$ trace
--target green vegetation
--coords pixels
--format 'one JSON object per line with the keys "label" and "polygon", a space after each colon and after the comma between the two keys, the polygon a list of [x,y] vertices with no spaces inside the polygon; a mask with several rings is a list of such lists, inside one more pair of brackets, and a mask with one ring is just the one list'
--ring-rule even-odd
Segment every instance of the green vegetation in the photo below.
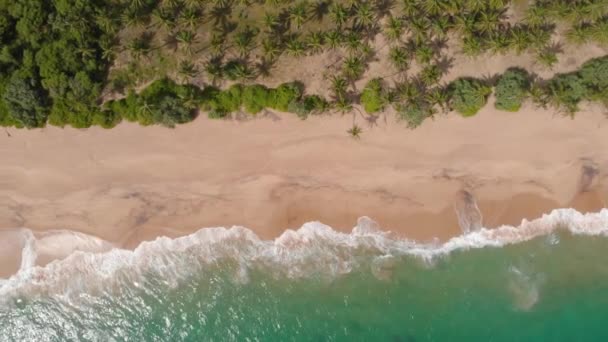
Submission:
{"label": "green vegetation", "polygon": [[471,78],[461,78],[456,80],[450,85],[451,101],[453,108],[463,116],[466,117],[475,115],[486,103],[488,97],[491,93],[491,88],[489,87],[479,80]]}
{"label": "green vegetation", "polygon": [[383,110],[386,103],[386,95],[383,86],[382,80],[378,78],[370,80],[362,91],[361,98],[361,103],[363,107],[367,113],[375,113]]}
{"label": "green vegetation", "polygon": [[499,79],[495,88],[495,92],[496,98],[495,107],[500,110],[515,112],[519,110],[523,102],[528,95],[530,86],[529,79],[530,77],[525,70],[517,68],[510,68]]}
{"label": "green vegetation", "polygon": [[[567,29],[567,42],[608,44],[608,0],[537,0],[523,5],[523,20],[516,22],[506,16],[512,2],[505,0],[406,0],[297,0],[0,0],[0,125],[30,128],[41,127],[47,124],[83,128],[95,125],[110,128],[124,120],[145,125],[157,124],[170,127],[191,121],[201,108],[211,118],[219,119],[241,111],[254,115],[268,109],[293,113],[302,119],[331,110],[347,113],[360,104],[369,116],[393,106],[399,118],[411,128],[417,127],[427,118],[454,110],[465,116],[474,115],[484,106],[491,91],[490,83],[472,78],[460,78],[446,85],[441,82],[452,66],[453,52],[446,47],[456,45],[467,56],[513,53],[534,56],[539,65],[549,69],[558,64],[562,53],[561,42],[552,39],[558,24]],[[600,58],[588,62],[577,72],[556,76],[549,80],[533,79],[525,70],[509,69],[495,83],[496,109],[517,111],[528,97],[539,106],[551,106],[571,115],[578,109],[581,101],[597,101],[608,104],[608,58]],[[300,59],[318,56],[328,51],[335,60],[321,71],[331,88],[331,98],[306,93],[302,83],[290,82],[270,89],[276,68],[308,68]],[[376,35],[385,37],[387,53],[377,54]],[[383,67],[372,70],[368,66],[379,61]],[[448,39],[455,39],[457,44],[448,44]],[[362,79],[369,80],[361,90]]]}

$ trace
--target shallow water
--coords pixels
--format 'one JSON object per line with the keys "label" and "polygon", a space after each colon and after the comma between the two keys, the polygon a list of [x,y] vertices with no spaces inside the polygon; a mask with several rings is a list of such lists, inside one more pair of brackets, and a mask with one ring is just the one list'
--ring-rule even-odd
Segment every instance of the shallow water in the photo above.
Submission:
{"label": "shallow water", "polygon": [[106,254],[78,253],[42,268],[26,267],[0,287],[0,335],[5,341],[369,341],[608,341],[608,264],[607,211],[597,214],[583,215],[567,210],[557,211],[541,219],[521,226],[471,233],[442,245],[418,245],[409,241],[392,240],[376,230],[371,222],[363,219],[352,234],[340,234],[318,223],[309,223],[296,232],[288,232],[274,241],[261,241],[247,229],[204,229],[191,236],[175,240],[163,239],[144,244],[134,251],[114,250]]}

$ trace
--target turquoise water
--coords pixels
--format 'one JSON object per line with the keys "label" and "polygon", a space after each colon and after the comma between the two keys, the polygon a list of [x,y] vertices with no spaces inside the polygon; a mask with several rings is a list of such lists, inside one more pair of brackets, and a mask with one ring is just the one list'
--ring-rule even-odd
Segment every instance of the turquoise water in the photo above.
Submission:
{"label": "turquoise water", "polygon": [[[414,253],[412,245],[370,235],[356,236],[336,233],[288,236],[277,243],[257,241],[248,233],[222,230],[222,237],[211,239],[215,231],[177,245],[168,240],[151,245],[132,256],[128,253],[95,258],[83,254],[26,277],[9,291],[6,284],[0,311],[0,340],[5,341],[602,341],[608,340],[608,238],[604,236],[575,235],[566,230],[552,231],[529,240],[499,247],[457,249],[448,253]],[[60,272],[62,276],[52,277],[49,272]]]}

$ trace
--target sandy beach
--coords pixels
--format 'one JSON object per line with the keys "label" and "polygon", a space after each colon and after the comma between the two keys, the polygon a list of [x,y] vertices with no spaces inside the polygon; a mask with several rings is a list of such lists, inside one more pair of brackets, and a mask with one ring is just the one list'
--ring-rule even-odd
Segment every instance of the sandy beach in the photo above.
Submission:
{"label": "sandy beach", "polygon": [[[15,255],[15,243],[10,240],[11,229],[24,227],[40,233],[51,230],[70,230],[95,236],[121,247],[132,248],[142,241],[162,236],[181,236],[205,227],[241,225],[248,227],[264,238],[274,238],[287,229],[297,229],[307,221],[319,221],[341,231],[350,231],[360,216],[367,215],[398,236],[425,242],[436,240],[444,241],[469,229],[519,224],[522,219],[534,219],[555,208],[573,207],[583,212],[596,211],[605,206],[608,196],[604,180],[608,166],[608,121],[598,108],[588,108],[572,119],[528,106],[518,113],[497,112],[489,105],[475,117],[440,116],[415,130],[408,130],[389,114],[382,114],[373,126],[357,118],[364,130],[361,140],[350,138],[345,132],[352,124],[352,116],[314,116],[303,122],[291,114],[268,113],[254,119],[217,121],[200,118],[190,124],[171,129],[123,124],[112,130],[94,128],[83,130],[49,127],[39,130],[8,130],[2,135],[0,177],[0,226],[7,248],[2,248],[2,276],[17,270],[21,258]],[[56,244],[68,253],[78,244]]]}

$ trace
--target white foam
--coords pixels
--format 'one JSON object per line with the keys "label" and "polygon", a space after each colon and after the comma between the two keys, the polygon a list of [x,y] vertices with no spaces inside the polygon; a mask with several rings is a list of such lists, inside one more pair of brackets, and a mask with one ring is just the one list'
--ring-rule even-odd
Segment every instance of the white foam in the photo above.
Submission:
{"label": "white foam", "polygon": [[[562,229],[569,229],[573,234],[596,235],[608,235],[608,208],[596,213],[582,214],[573,209],[559,209],[532,221],[523,221],[519,227],[505,226],[494,229],[483,229],[454,238],[443,244],[418,244],[412,241],[391,239],[387,232],[380,230],[371,219],[363,217],[350,234],[338,232],[320,222],[309,222],[297,230],[288,230],[274,240],[262,240],[249,229],[243,227],[221,228],[204,228],[190,235],[174,239],[161,237],[149,242],[144,242],[133,251],[115,248],[103,253],[77,250],[64,259],[55,261],[43,267],[33,265],[34,243],[26,244],[21,270],[9,279],[0,283],[0,299],[12,294],[48,293],[77,294],[85,289],[89,291],[107,291],[113,281],[121,281],[142,284],[146,281],[142,275],[151,273],[162,275],[168,286],[175,286],[180,278],[187,277],[198,272],[206,266],[224,260],[237,261],[236,281],[246,283],[249,279],[249,270],[253,268],[269,268],[288,277],[300,277],[312,274],[319,274],[333,277],[349,272],[359,264],[362,255],[378,258],[372,264],[372,272],[385,276],[390,273],[392,257],[403,255],[416,255],[428,260],[459,250],[487,247],[496,247],[523,242]],[[90,247],[106,245],[86,240],[90,242],[75,245]]]}

